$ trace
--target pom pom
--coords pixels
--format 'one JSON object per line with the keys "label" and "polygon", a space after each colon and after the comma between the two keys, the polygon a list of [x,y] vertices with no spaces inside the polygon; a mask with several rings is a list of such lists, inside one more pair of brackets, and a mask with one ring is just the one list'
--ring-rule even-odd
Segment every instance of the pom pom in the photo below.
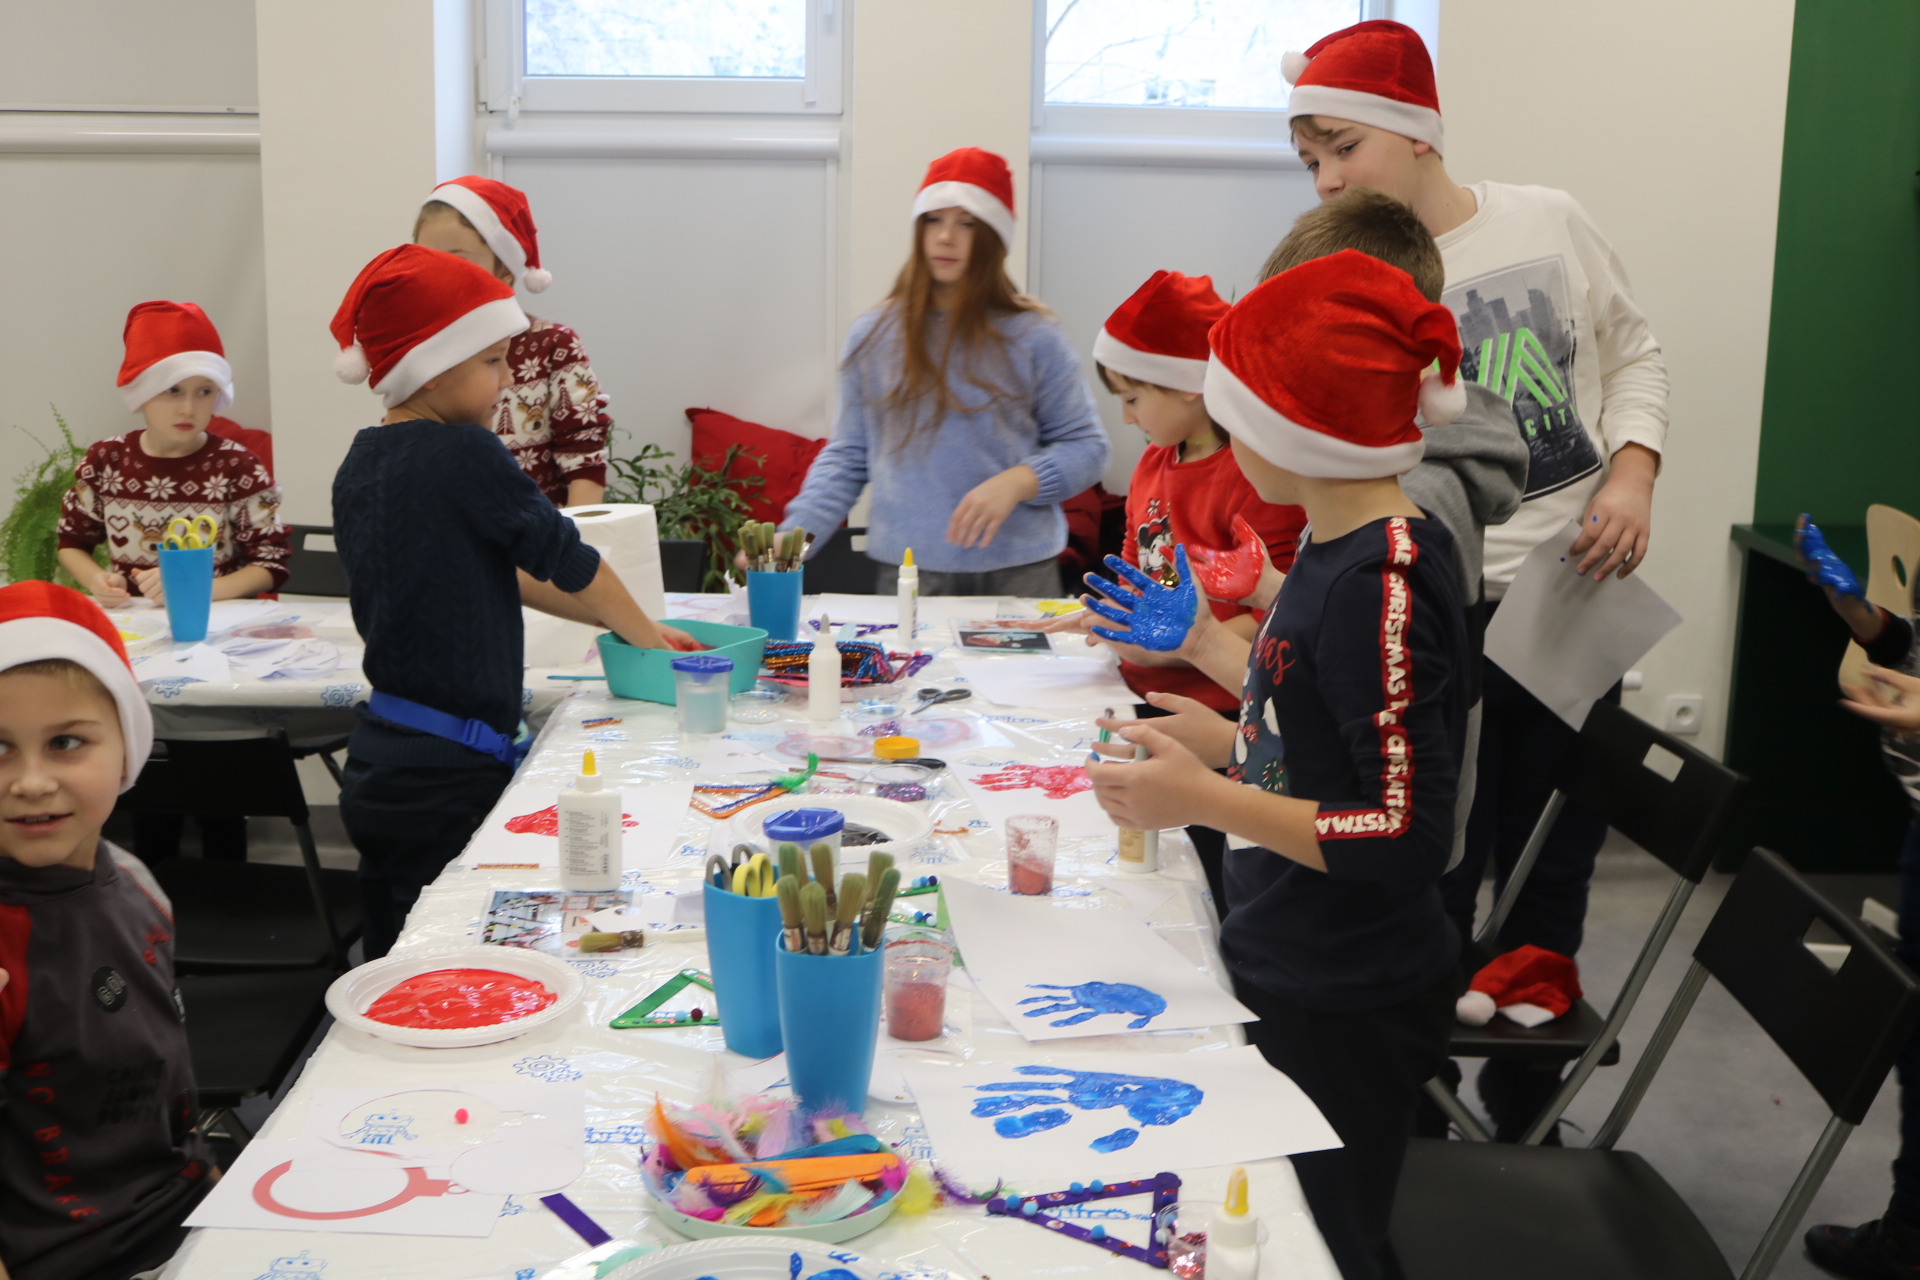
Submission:
{"label": "pom pom", "polygon": [[528,291],[535,294],[544,292],[552,282],[552,274],[544,269],[535,267],[529,269],[523,273],[522,280]]}
{"label": "pom pom", "polygon": [[1449,383],[1435,370],[1422,377],[1418,397],[1419,410],[1428,428],[1443,427],[1452,423],[1465,411],[1467,399],[1464,381],[1457,376]]}
{"label": "pom pom", "polygon": [[370,367],[363,349],[357,341],[353,345],[339,350],[334,362],[334,372],[341,381],[350,384],[357,384],[366,381],[370,373]]}
{"label": "pom pom", "polygon": [[1496,1009],[1492,997],[1485,993],[1477,990],[1470,990],[1456,1000],[1456,1018],[1462,1023],[1476,1027],[1485,1026],[1494,1016]]}
{"label": "pom pom", "polygon": [[1289,85],[1297,83],[1309,64],[1309,60],[1305,54],[1297,51],[1284,52],[1281,67],[1283,77]]}

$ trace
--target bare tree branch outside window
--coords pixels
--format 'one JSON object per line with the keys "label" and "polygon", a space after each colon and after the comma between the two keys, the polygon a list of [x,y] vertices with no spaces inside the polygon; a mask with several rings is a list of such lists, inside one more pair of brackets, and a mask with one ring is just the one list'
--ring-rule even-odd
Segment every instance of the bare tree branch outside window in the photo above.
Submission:
{"label": "bare tree branch outside window", "polygon": [[800,79],[805,76],[806,0],[525,0],[525,75],[576,77],[666,77]]}

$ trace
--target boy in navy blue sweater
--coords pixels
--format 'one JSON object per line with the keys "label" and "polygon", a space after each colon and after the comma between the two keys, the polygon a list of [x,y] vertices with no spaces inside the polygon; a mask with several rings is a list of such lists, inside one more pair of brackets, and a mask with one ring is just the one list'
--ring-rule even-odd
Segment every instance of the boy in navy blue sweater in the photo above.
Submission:
{"label": "boy in navy blue sweater", "polygon": [[[1254,642],[1237,729],[1194,702],[1151,722],[1102,722],[1151,752],[1149,761],[1089,767],[1101,804],[1122,828],[1159,829],[1197,823],[1230,833],[1223,947],[1240,999],[1260,1016],[1248,1038],[1315,1101],[1343,1140],[1343,1148],[1292,1158],[1316,1222],[1347,1280],[1400,1274],[1387,1239],[1394,1191],[1421,1086],[1445,1061],[1454,1006],[1459,939],[1442,907],[1437,885],[1449,859],[1466,722],[1468,641],[1451,535],[1404,495],[1397,478],[1420,461],[1425,445],[1414,412],[1442,427],[1464,408],[1456,326],[1446,309],[1423,298],[1406,272],[1351,249],[1289,269],[1252,291],[1213,329],[1205,398],[1261,499],[1305,506],[1310,532]],[[1192,596],[1150,589],[1131,615],[1113,609],[1135,637],[1150,636],[1155,612],[1169,611],[1175,632],[1193,619]]]}
{"label": "boy in navy blue sweater", "polygon": [[335,370],[348,382],[371,378],[388,409],[380,425],[359,431],[334,481],[335,531],[357,629],[366,643],[364,670],[375,687],[351,740],[341,795],[342,819],[360,854],[367,960],[387,954],[419,893],[464,846],[506,787],[520,754],[524,638],[520,605],[605,628],[638,647],[699,649],[686,633],[650,621],[612,570],[545,498],[483,421],[511,380],[506,358],[509,339],[529,327],[510,286],[464,258],[412,245],[382,253],[356,279],[331,326],[342,349]]}

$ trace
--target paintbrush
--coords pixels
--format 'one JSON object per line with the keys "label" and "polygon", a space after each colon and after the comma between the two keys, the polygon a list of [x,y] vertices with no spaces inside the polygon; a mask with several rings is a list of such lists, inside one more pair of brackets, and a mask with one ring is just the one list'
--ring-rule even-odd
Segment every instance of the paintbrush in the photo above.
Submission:
{"label": "paintbrush", "polygon": [[780,843],[778,850],[778,862],[779,878],[783,880],[792,878],[799,882],[804,883],[806,876],[800,849],[795,843]]}
{"label": "paintbrush", "polygon": [[898,867],[888,867],[884,871],[873,891],[862,922],[861,935],[864,945],[871,949],[878,946],[884,929],[887,917],[899,887],[901,876]]}
{"label": "paintbrush", "polygon": [[803,930],[802,881],[800,877],[783,875],[776,882],[776,895],[785,933],[786,948],[789,952],[798,953],[804,950],[806,944]]}
{"label": "paintbrush", "polygon": [[835,909],[836,903],[833,885],[835,866],[834,852],[831,846],[823,841],[814,843],[810,850],[814,880],[823,886],[826,896],[826,902],[829,910]]}
{"label": "paintbrush", "polygon": [[579,940],[578,949],[581,953],[593,953],[605,951],[641,948],[644,944],[644,930],[627,930],[612,932],[593,931],[582,935]]}
{"label": "paintbrush", "polygon": [[885,870],[895,865],[892,854],[877,850],[870,853],[866,882],[869,890],[876,889]]}
{"label": "paintbrush", "polygon": [[808,954],[821,955],[826,954],[828,941],[827,932],[828,910],[825,886],[817,882],[806,884],[800,891],[800,904]]}
{"label": "paintbrush", "polygon": [[855,923],[866,900],[867,878],[859,873],[853,871],[842,878],[830,949],[837,955],[847,955],[852,946]]}

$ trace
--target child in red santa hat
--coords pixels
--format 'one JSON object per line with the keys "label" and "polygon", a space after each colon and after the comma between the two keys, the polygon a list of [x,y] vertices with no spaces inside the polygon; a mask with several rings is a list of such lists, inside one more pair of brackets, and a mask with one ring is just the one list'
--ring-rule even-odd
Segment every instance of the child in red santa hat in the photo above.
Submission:
{"label": "child in red santa hat", "polygon": [[[507,359],[511,383],[485,423],[504,441],[515,460],[557,508],[599,504],[604,494],[612,420],[607,412],[609,401],[591,366],[578,334],[571,328],[540,317],[530,317],[527,329],[511,338]],[[525,193],[502,182],[470,175],[439,184],[424,203],[414,224],[413,243],[468,259],[511,285],[524,285],[529,293],[545,292],[553,275],[541,267],[537,232]]]}
{"label": "child in red santa hat", "polygon": [[[164,597],[157,557],[171,521],[206,516],[216,521],[214,600],[251,596],[277,588],[288,576],[289,531],[279,518],[280,491],[260,458],[239,442],[209,434],[209,426],[233,401],[233,378],[218,332],[199,306],[189,303],[149,300],[131,309],[124,326],[125,356],[117,382],[126,408],[144,418],[143,428],[97,442],[88,449],[63,500],[57,535],[59,564],[82,586],[108,607],[122,606],[135,594],[158,602]],[[107,567],[95,563],[94,550],[105,543]]]}
{"label": "child in red santa hat", "polygon": [[[1196,703],[1154,721],[1106,722],[1128,741],[1105,755],[1147,746],[1150,760],[1088,766],[1101,805],[1120,827],[1154,829],[1198,823],[1229,832],[1223,948],[1239,997],[1259,1018],[1247,1036],[1319,1106],[1345,1146],[1293,1157],[1294,1169],[1335,1260],[1348,1280],[1399,1274],[1387,1239],[1392,1203],[1420,1089],[1446,1058],[1455,1010],[1459,938],[1435,890],[1449,860],[1468,704],[1461,669],[1469,651],[1452,535],[1405,496],[1398,479],[1421,460],[1425,446],[1416,411],[1431,425],[1449,424],[1464,406],[1456,328],[1448,311],[1422,296],[1408,273],[1350,249],[1287,270],[1248,293],[1213,329],[1204,394],[1246,477],[1263,501],[1303,505],[1311,528],[1254,642],[1238,729]],[[1133,613],[1111,612],[1140,633],[1143,612],[1180,607],[1183,592],[1145,587]]]}

